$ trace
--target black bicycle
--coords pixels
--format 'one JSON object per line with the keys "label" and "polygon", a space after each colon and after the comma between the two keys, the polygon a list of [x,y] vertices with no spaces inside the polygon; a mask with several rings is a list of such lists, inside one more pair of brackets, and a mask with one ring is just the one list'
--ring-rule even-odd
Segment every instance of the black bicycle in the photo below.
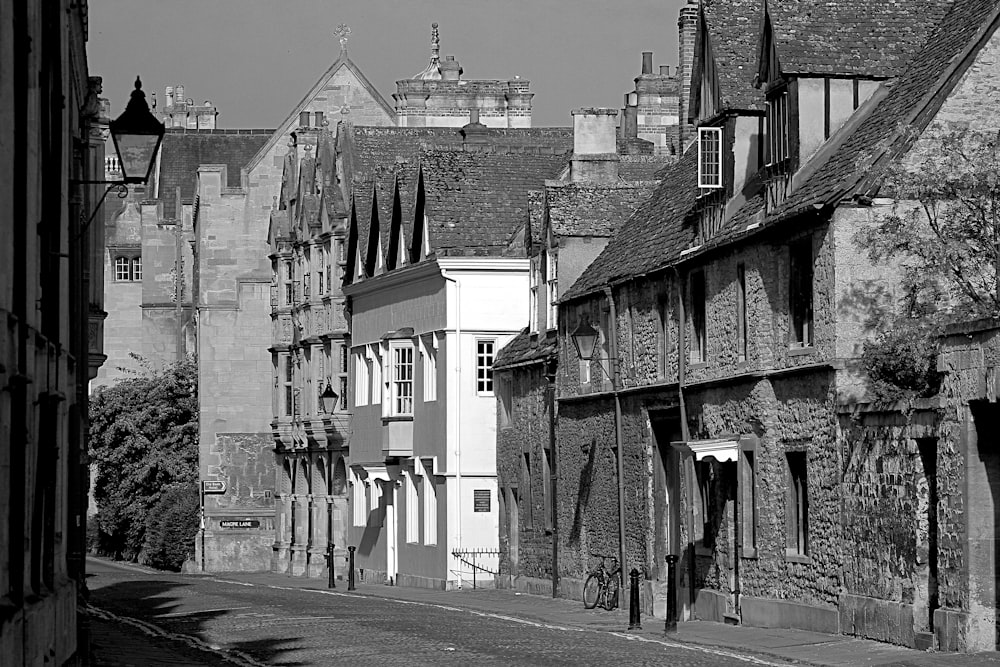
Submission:
{"label": "black bicycle", "polygon": [[[583,591],[583,601],[586,609],[592,609],[599,605],[609,611],[614,609],[618,606],[620,585],[621,569],[614,556],[598,556],[601,560],[600,564],[592,571],[586,580]],[[614,569],[609,571],[605,566],[605,561],[608,557],[614,562]]]}

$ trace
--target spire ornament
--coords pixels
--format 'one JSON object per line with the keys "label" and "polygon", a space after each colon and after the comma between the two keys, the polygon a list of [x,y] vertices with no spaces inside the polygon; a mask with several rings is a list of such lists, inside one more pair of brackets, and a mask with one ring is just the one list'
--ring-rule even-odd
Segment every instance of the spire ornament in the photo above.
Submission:
{"label": "spire ornament", "polygon": [[430,60],[428,66],[421,72],[412,77],[419,80],[438,80],[443,79],[440,70],[440,43],[438,27],[438,22],[432,22]]}
{"label": "spire ornament", "polygon": [[347,42],[352,31],[349,25],[341,22],[334,31],[334,36],[338,38],[340,43],[341,52],[346,54],[347,48]]}

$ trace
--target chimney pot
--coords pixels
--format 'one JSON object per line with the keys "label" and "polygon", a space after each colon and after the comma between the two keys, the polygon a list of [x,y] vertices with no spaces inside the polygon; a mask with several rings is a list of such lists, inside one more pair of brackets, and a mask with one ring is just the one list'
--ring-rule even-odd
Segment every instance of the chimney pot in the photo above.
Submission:
{"label": "chimney pot", "polygon": [[305,111],[301,111],[299,115],[299,127],[309,127],[309,112]]}
{"label": "chimney pot", "polygon": [[642,54],[642,74],[645,75],[652,74],[652,58],[653,54],[649,51],[643,51]]}
{"label": "chimney pot", "polygon": [[668,65],[663,65],[659,66],[659,72],[661,76],[669,76],[670,74],[670,66]]}

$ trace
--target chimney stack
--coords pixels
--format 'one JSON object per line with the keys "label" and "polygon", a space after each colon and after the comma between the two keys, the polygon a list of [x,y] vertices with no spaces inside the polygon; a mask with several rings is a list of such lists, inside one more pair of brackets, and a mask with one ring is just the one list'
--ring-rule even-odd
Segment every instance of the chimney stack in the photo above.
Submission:
{"label": "chimney stack", "polygon": [[179,106],[180,105],[185,103],[184,90],[184,85],[177,85],[175,88],[175,104]]}
{"label": "chimney stack", "polygon": [[574,142],[574,152],[571,160],[570,177],[572,182],[601,183],[614,183],[618,181],[619,157],[617,153],[616,124],[618,110],[603,108],[586,108],[573,110]]}
{"label": "chimney stack", "polygon": [[174,103],[174,90],[173,86],[165,86],[165,108],[169,109]]}
{"label": "chimney stack", "polygon": [[652,59],[653,53],[649,51],[643,51],[642,54],[642,66],[641,75],[647,75],[652,74]]}
{"label": "chimney stack", "polygon": [[638,94],[634,92],[624,94],[624,104],[621,129],[621,138],[626,142],[637,139],[638,127]]}
{"label": "chimney stack", "polygon": [[679,37],[679,53],[677,75],[680,80],[680,120],[678,128],[679,142],[682,152],[693,135],[688,119],[690,102],[691,81],[699,12],[699,0],[688,0],[687,5],[681,8],[678,21]]}
{"label": "chimney stack", "polygon": [[666,77],[670,75],[670,65],[659,65],[659,72],[660,76]]}
{"label": "chimney stack", "polygon": [[463,70],[454,55],[449,55],[440,64],[439,69],[442,76],[442,80],[453,81],[458,81],[463,73]]}

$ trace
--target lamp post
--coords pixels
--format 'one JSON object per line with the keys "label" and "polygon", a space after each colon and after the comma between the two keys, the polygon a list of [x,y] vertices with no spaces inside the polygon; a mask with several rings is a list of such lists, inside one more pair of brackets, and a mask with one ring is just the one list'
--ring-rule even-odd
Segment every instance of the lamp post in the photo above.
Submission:
{"label": "lamp post", "polygon": [[[616,356],[608,356],[609,368],[605,369],[599,358],[598,365],[611,381],[615,413],[615,444],[617,464],[617,482],[619,538],[619,569],[622,587],[624,588],[624,572],[626,572],[626,542],[624,500],[624,476],[623,453],[622,414],[619,390],[619,369]],[[589,362],[593,360],[600,333],[588,321],[584,319],[570,335],[580,359]],[[615,322],[615,315],[613,311],[609,320]],[[613,310],[613,300],[611,300]]]}

